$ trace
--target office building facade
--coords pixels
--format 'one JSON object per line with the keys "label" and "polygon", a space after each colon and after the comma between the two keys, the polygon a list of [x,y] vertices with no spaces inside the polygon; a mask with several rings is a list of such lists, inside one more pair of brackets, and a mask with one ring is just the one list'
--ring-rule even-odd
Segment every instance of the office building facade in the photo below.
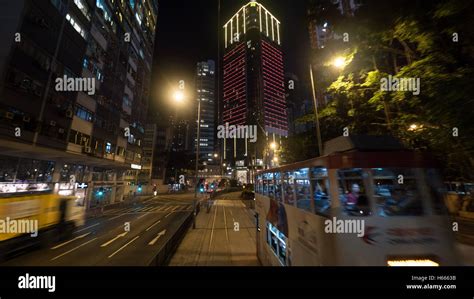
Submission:
{"label": "office building facade", "polygon": [[251,178],[250,171],[262,166],[268,147],[268,143],[279,143],[280,138],[288,136],[288,121],[285,95],[283,54],[281,48],[281,22],[257,1],[251,1],[240,9],[223,27],[224,36],[223,77],[223,106],[222,125],[249,126],[256,128],[257,136],[257,142],[250,142],[250,138],[225,138],[222,143],[224,159],[231,166],[239,180],[248,182]]}
{"label": "office building facade", "polygon": [[[200,103],[200,117],[201,121],[200,126],[200,145],[199,149],[200,155],[200,163],[205,166],[216,164],[218,160],[213,156],[216,152],[215,147],[215,130],[216,126],[215,117],[215,86],[216,88],[215,63],[212,59],[207,61],[199,62],[197,64],[195,80],[195,92],[197,99]],[[194,144],[196,150],[196,144],[197,137],[194,137]]]}

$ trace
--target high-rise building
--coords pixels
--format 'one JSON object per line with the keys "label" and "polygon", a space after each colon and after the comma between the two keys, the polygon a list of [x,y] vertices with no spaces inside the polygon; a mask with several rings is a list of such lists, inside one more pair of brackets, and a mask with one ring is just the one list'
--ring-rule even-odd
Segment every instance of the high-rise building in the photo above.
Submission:
{"label": "high-rise building", "polygon": [[[215,147],[215,89],[216,84],[215,77],[215,63],[212,59],[207,61],[199,62],[197,64],[195,79],[195,93],[198,101],[200,101],[200,117],[201,121],[200,126],[200,145],[199,149],[200,155],[200,160],[203,165],[211,165],[216,163],[218,159],[214,159]],[[194,143],[196,148],[196,142],[197,138],[195,133]]]}
{"label": "high-rise building", "polygon": [[248,125],[257,127],[257,142],[253,143],[247,138],[227,138],[222,142],[224,150],[224,159],[237,170],[234,174],[241,180],[245,180],[243,172],[247,173],[246,180],[250,181],[249,170],[255,169],[256,165],[261,165],[269,142],[279,143],[280,138],[288,135],[288,122],[285,96],[283,54],[281,48],[281,23],[275,16],[262,5],[256,1],[252,1],[238,10],[235,14],[223,27],[224,37],[223,78],[223,106],[222,125]]}
{"label": "high-rise building", "polygon": [[[73,194],[82,198],[88,206],[123,200],[124,196],[138,191],[138,173],[142,167],[142,153],[150,86],[151,68],[158,9],[157,1],[70,0],[20,1],[2,1],[1,8],[3,17],[0,37],[3,42],[0,55],[0,183],[8,187],[0,190],[14,190],[20,184],[31,184],[34,189],[41,183],[43,187],[65,194]],[[82,190],[74,182],[81,183]]]}
{"label": "high-rise building", "polygon": [[315,50],[318,49],[323,49],[328,41],[332,39],[343,39],[344,37],[342,33],[338,34],[334,32],[333,25],[326,18],[333,13],[338,13],[342,16],[353,17],[355,12],[361,5],[359,0],[310,0],[307,13],[309,21],[308,26],[310,38],[311,48]]}

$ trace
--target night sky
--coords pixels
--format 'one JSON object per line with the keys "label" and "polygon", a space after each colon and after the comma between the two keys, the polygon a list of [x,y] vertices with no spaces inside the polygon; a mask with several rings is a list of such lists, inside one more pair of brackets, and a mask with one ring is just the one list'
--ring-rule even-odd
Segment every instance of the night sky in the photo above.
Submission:
{"label": "night sky", "polygon": [[[217,28],[217,0],[182,1],[170,0],[160,0],[159,5],[159,10],[156,35],[153,77],[152,82],[153,94],[152,101],[157,104],[169,106],[170,90],[177,87],[178,81],[182,79],[187,83],[186,89],[192,92],[196,62],[209,59],[217,60],[217,41],[218,37]],[[262,0],[258,1],[267,8],[282,24],[282,42],[285,60],[285,71],[294,73],[299,77],[306,80],[306,71],[309,59],[309,39],[306,20],[306,0]],[[249,0],[221,0],[221,25],[226,22]],[[156,109],[156,106],[152,105],[150,109]]]}

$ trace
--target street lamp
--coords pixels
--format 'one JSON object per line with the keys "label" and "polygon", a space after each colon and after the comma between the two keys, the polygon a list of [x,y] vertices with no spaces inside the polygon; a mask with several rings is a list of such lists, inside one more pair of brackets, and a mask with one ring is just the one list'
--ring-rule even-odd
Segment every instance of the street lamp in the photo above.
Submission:
{"label": "street lamp", "polygon": [[[318,143],[319,156],[321,156],[323,152],[321,136],[319,119],[318,106],[316,94],[316,87],[314,81],[313,68],[311,64],[310,65],[310,75],[311,83],[313,98],[313,103],[315,112],[316,124],[316,131]],[[344,57],[340,56],[334,58],[331,64],[335,67],[339,69],[343,69],[350,61],[347,61]]]}
{"label": "street lamp", "polygon": [[[196,184],[194,193],[193,208],[193,229],[197,228],[196,227],[196,213],[197,199],[198,177],[199,160],[200,140],[200,125],[201,121],[200,112],[200,100],[198,96],[197,122],[197,136],[196,141],[197,145],[196,149],[195,174],[195,184]],[[178,103],[182,103],[185,99],[185,95],[183,91],[179,90],[174,92],[173,97],[174,101]]]}
{"label": "street lamp", "polygon": [[[198,182],[198,169],[199,161],[200,141],[200,122],[201,124],[200,110],[201,102],[199,96],[198,98],[197,123],[197,133],[196,148],[195,175],[195,179],[196,185]],[[194,195],[193,206],[193,229],[197,228],[196,227],[196,215],[197,195],[197,186],[196,186]]]}
{"label": "street lamp", "polygon": [[218,158],[218,154],[216,153],[214,153],[214,158]]}
{"label": "street lamp", "polygon": [[346,65],[347,63],[345,58],[340,56],[338,57],[337,57],[333,60],[332,65],[337,68],[339,69],[343,69]]}
{"label": "street lamp", "polygon": [[173,99],[177,102],[182,102],[185,98],[184,93],[181,91],[176,91],[173,96]]}
{"label": "street lamp", "polygon": [[274,150],[277,148],[277,144],[274,142],[273,141],[270,145],[270,147],[273,151]]}

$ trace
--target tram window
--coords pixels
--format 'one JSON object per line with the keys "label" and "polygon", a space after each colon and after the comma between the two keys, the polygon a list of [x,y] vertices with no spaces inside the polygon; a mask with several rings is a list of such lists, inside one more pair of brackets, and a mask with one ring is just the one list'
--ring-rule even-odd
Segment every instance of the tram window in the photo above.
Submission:
{"label": "tram window", "polygon": [[428,187],[428,191],[433,204],[433,209],[435,214],[447,214],[447,208],[444,201],[444,196],[447,192],[446,188],[443,183],[441,179],[437,170],[435,169],[427,169],[425,173],[426,181]]}
{"label": "tram window", "polygon": [[268,196],[273,199],[274,198],[274,194],[273,187],[274,186],[273,179],[273,173],[266,173],[264,174],[263,175],[263,194]]}
{"label": "tram window", "polygon": [[355,168],[351,169],[342,169],[338,170],[339,184],[339,197],[344,208],[345,214],[353,216],[366,216],[370,215],[370,206],[363,178],[367,175],[361,168]]}
{"label": "tram window", "polygon": [[313,192],[313,197],[315,209],[315,213],[321,213],[326,214],[329,212],[330,204],[330,199],[328,191],[329,190],[328,177],[328,173],[326,168],[319,167],[311,168],[311,185]]}
{"label": "tram window", "polygon": [[278,256],[280,260],[284,265],[286,261],[286,244],[284,243],[280,240],[278,240],[278,252],[279,256]]}
{"label": "tram window", "polygon": [[294,171],[284,172],[283,185],[284,199],[284,203],[291,205],[295,205],[296,201],[295,190],[295,175]]}
{"label": "tram window", "polygon": [[[417,187],[418,183],[414,175],[413,169],[378,168],[373,168],[372,171],[374,183],[374,197],[376,201],[377,209],[377,213],[381,216],[413,216],[422,215],[423,211],[421,197]],[[399,175],[403,175],[403,183],[399,183]]]}
{"label": "tram window", "polygon": [[281,192],[282,188],[281,183],[281,175],[278,171],[277,173],[274,173],[275,183],[275,189],[274,187],[275,195],[275,199],[280,202],[282,202],[282,196]]}
{"label": "tram window", "polygon": [[286,265],[287,247],[287,237],[274,226],[271,223],[267,222],[267,242],[272,250],[273,252],[283,265]]}
{"label": "tram window", "polygon": [[296,193],[296,200],[297,200],[296,204],[298,208],[308,211],[311,211],[311,204],[310,206],[311,197],[310,190],[309,171],[308,167],[295,171]]}
{"label": "tram window", "polygon": [[263,184],[262,175],[258,175],[256,179],[257,182],[256,187],[256,193],[261,194],[263,193]]}
{"label": "tram window", "polygon": [[329,212],[330,204],[330,199],[328,193],[328,181],[325,179],[320,179],[316,180],[311,180],[311,182],[313,193],[313,198],[316,212],[319,213],[327,214]]}

